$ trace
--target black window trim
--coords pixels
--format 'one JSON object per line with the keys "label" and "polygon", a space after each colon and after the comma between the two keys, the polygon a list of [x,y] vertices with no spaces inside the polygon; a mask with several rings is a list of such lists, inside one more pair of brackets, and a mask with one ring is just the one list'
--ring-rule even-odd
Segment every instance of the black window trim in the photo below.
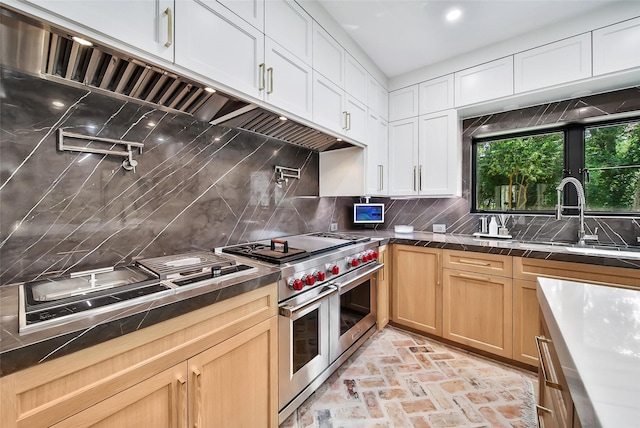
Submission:
{"label": "black window trim", "polygon": [[[534,129],[516,130],[472,137],[471,146],[471,206],[470,213],[477,214],[497,214],[502,213],[524,215],[554,215],[554,210],[483,210],[477,209],[477,194],[476,190],[477,182],[477,147],[479,143],[563,132],[564,154],[562,177],[575,177],[584,185],[584,159],[585,151],[584,140],[585,130],[589,128],[608,126],[633,122],[640,122],[640,115],[626,116],[615,119],[594,120],[591,118],[587,121],[564,123],[552,126],[545,126]],[[601,211],[585,211],[585,215],[600,217],[636,217],[639,212]],[[577,205],[577,193],[573,187],[567,187],[563,193],[563,205]],[[572,215],[577,215],[578,211],[574,210],[565,210],[563,214]]]}

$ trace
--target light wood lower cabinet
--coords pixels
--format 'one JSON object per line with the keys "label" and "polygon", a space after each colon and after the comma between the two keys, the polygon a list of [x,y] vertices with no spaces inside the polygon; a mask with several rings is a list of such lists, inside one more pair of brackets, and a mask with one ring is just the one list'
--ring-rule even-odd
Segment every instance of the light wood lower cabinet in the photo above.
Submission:
{"label": "light wood lower cabinet", "polygon": [[[0,424],[3,428],[76,427],[86,426],[107,427],[184,427],[187,420],[191,427],[200,418],[203,422],[197,426],[252,426],[277,427],[277,285],[272,284],[83,350],[0,378]],[[153,423],[139,421],[139,417],[154,418]],[[194,369],[201,374],[194,378]]]}
{"label": "light wood lower cabinet", "polygon": [[538,367],[538,356],[536,348],[535,337],[540,334],[540,327],[538,303],[536,294],[537,286],[537,282],[514,279],[513,282],[513,359],[525,363]]}
{"label": "light wood lower cabinet", "polygon": [[378,274],[377,301],[377,329],[381,330],[388,324],[389,320],[390,305],[389,296],[390,292],[389,287],[390,287],[389,278],[391,270],[390,253],[387,246],[381,246],[378,250],[378,261],[385,266],[381,269],[380,269]]}
{"label": "light wood lower cabinet", "polygon": [[442,250],[438,249],[400,245],[393,246],[392,319],[396,323],[438,336],[442,336]]}
{"label": "light wood lower cabinet", "polygon": [[447,339],[485,351],[508,358],[512,358],[512,279],[508,277],[502,277],[472,272],[443,269],[443,337]]}

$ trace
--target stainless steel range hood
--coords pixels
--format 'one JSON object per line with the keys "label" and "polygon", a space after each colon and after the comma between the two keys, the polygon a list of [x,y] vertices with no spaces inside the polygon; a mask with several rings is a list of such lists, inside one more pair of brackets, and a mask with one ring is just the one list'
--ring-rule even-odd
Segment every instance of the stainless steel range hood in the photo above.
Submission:
{"label": "stainless steel range hood", "polygon": [[87,86],[96,91],[105,91],[118,97],[127,97],[146,103],[150,103],[163,110],[175,110],[191,115],[200,120],[232,128],[238,128],[320,152],[353,146],[332,136],[292,120],[280,121],[280,115],[269,111],[245,100],[216,91],[215,93],[208,92],[203,84],[132,57],[131,55],[100,46],[85,46],[72,39],[66,31],[57,29],[5,9],[0,9],[0,63],[4,66],[50,79],[61,80],[68,84]]}

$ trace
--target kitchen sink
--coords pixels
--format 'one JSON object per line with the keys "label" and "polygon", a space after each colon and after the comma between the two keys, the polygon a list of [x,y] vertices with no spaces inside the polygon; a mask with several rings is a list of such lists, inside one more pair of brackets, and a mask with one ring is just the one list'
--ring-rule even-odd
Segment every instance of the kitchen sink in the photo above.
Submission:
{"label": "kitchen sink", "polygon": [[573,253],[577,253],[586,255],[603,256],[617,258],[635,258],[640,259],[640,250],[630,250],[628,249],[622,250],[615,247],[588,247],[574,246],[570,246],[565,249],[569,252]]}
{"label": "kitchen sink", "polygon": [[554,252],[560,250],[564,252],[587,255],[620,258],[640,258],[640,249],[624,247],[620,247],[612,245],[580,245],[576,243],[557,241],[525,241],[518,243],[518,246],[524,249],[544,251]]}

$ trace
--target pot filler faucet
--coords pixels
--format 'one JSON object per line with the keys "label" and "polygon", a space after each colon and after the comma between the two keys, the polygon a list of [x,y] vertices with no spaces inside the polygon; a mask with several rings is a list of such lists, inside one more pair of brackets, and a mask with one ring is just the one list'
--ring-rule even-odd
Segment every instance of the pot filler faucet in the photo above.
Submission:
{"label": "pot filler faucet", "polygon": [[[562,213],[562,208],[578,208],[579,214],[578,245],[584,245],[586,240],[597,241],[598,239],[596,227],[594,235],[585,235],[584,213],[586,202],[584,189],[580,181],[573,177],[565,177],[556,188],[557,192],[556,220],[560,220],[563,218]],[[563,206],[561,202],[561,197],[563,189],[569,183],[573,184],[576,189],[578,200],[578,206]]]}

